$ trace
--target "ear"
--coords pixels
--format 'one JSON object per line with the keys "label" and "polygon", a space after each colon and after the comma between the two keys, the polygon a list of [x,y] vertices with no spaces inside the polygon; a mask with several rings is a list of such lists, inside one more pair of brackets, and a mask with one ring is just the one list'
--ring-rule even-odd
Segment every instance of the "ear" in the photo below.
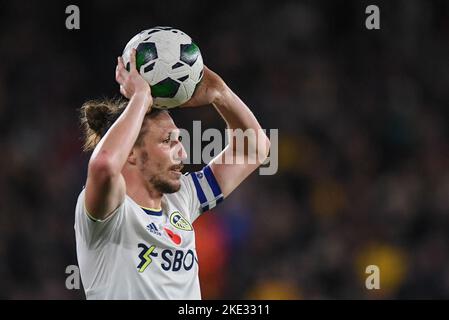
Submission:
{"label": "ear", "polygon": [[137,163],[137,153],[135,148],[133,147],[127,159],[127,162],[132,165],[136,165]]}

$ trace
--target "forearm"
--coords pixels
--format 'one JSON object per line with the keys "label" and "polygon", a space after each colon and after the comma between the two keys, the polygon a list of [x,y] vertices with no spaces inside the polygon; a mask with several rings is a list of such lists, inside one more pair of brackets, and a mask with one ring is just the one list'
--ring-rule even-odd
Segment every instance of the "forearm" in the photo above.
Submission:
{"label": "forearm", "polygon": [[251,129],[257,130],[262,128],[250,109],[246,105],[232,90],[226,87],[213,104],[224,120],[227,124],[229,129],[240,129],[244,130]]}
{"label": "forearm", "polygon": [[202,82],[195,94],[193,98],[186,106],[192,106],[212,104],[227,124],[228,128],[227,132],[229,144],[208,164],[211,169],[224,197],[226,197],[255,170],[264,162],[268,155],[270,147],[270,142],[253,113],[239,97],[229,89],[223,80],[215,73],[206,67],[204,67],[204,74]]}
{"label": "forearm", "polygon": [[226,87],[215,101],[212,103],[226,123],[231,132],[228,132],[229,144],[233,151],[236,151],[235,137],[236,133],[232,131],[237,129],[241,129],[247,138],[248,142],[244,148],[245,152],[246,157],[251,150],[257,154],[266,155],[268,154],[269,146],[269,139],[263,131],[258,121],[251,110],[247,106],[233,91]]}
{"label": "forearm", "polygon": [[127,107],[103,137],[95,149],[91,157],[90,163],[97,162],[101,163],[112,173],[120,173],[133,147],[138,136],[146,113],[147,113],[149,105],[151,101],[151,97],[150,93],[143,92],[134,94],[131,98]]}

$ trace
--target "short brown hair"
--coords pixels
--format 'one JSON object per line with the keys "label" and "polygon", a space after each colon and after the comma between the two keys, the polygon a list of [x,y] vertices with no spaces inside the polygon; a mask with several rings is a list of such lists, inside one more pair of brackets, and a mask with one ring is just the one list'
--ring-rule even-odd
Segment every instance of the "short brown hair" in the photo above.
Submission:
{"label": "short brown hair", "polygon": [[[82,129],[84,133],[84,138],[83,151],[90,151],[94,149],[101,139],[126,108],[129,101],[121,98],[112,99],[91,100],[84,103],[80,109],[80,120]],[[150,112],[146,114],[144,124],[146,119],[154,118],[162,112],[167,112],[169,111],[152,108]],[[138,145],[141,143],[141,138],[146,130],[141,130],[135,144]]]}

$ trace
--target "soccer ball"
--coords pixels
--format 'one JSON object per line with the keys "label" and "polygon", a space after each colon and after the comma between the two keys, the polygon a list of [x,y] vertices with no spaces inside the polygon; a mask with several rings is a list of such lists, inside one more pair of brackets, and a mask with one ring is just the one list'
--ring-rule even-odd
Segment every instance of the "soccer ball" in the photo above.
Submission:
{"label": "soccer ball", "polygon": [[134,36],[127,44],[122,55],[126,67],[129,71],[131,49],[136,48],[136,67],[142,76],[150,85],[154,102],[153,107],[164,109],[174,108],[188,101],[192,96],[203,75],[203,61],[199,48],[188,35],[181,31],[170,27],[156,27],[151,29],[145,30]]}

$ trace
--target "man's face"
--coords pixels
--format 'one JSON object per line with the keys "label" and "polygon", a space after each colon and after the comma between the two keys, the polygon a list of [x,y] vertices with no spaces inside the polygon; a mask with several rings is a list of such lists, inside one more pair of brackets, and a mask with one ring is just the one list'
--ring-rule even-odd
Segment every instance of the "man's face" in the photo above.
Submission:
{"label": "man's face", "polygon": [[179,134],[179,130],[168,113],[161,113],[154,118],[144,120],[148,123],[145,123],[147,131],[144,135],[141,146],[135,148],[137,155],[137,164],[138,168],[143,175],[146,181],[150,183],[156,190],[162,193],[172,193],[177,192],[180,188],[181,171],[183,167],[182,160],[187,158],[185,150],[180,141]]}

